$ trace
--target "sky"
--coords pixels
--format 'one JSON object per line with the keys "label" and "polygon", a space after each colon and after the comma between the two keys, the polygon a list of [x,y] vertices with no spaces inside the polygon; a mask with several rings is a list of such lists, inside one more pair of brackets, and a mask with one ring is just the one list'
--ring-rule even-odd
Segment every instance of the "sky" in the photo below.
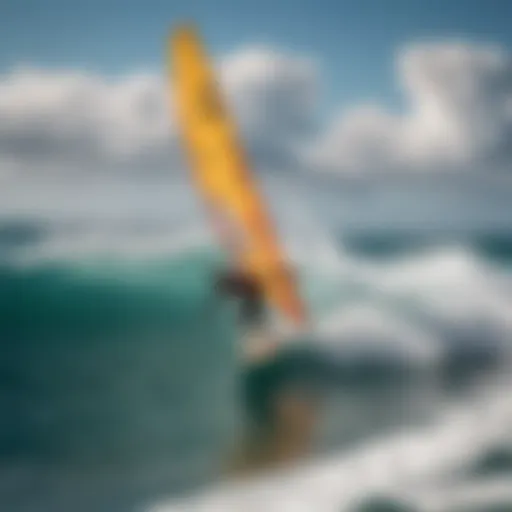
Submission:
{"label": "sky", "polygon": [[163,42],[171,26],[183,20],[192,20],[199,25],[212,53],[222,55],[240,47],[263,43],[279,48],[313,56],[321,62],[330,101],[349,102],[375,98],[398,103],[392,58],[399,47],[417,40],[456,38],[471,41],[497,43],[510,49],[512,42],[510,27],[512,5],[506,0],[431,0],[427,2],[419,0],[292,0],[245,2],[230,0],[177,1],[91,0],[87,2],[72,2],[65,0],[20,0],[15,2],[3,2],[0,8],[0,26],[2,41],[0,49],[0,69],[5,72],[21,63],[44,67],[84,69],[109,74],[139,70],[161,71],[163,56]]}
{"label": "sky", "polygon": [[22,0],[1,3],[0,21],[0,178],[3,182],[0,204],[27,210],[30,196],[36,205],[56,203],[47,190],[59,191],[69,204],[69,188],[79,181],[83,187],[95,180],[133,180],[157,182],[156,175],[171,176],[184,170],[177,129],[172,113],[172,100],[165,82],[165,40],[170,28],[182,21],[195,21],[214,59],[220,82],[256,168],[286,173],[300,172],[313,180],[368,176],[380,185],[418,178],[448,184],[448,176],[460,176],[460,183],[469,183],[470,190],[483,190],[482,181],[493,190],[487,204],[505,187],[511,187],[512,149],[512,30],[512,3],[506,0],[302,0],[245,2],[96,0],[73,2],[62,0]]}

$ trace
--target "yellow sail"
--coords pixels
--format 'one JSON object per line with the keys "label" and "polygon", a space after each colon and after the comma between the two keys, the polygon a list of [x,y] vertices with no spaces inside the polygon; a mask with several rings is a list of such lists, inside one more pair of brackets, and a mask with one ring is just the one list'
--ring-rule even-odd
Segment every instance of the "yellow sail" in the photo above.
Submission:
{"label": "yellow sail", "polygon": [[177,29],[169,38],[169,64],[170,88],[174,93],[174,100],[182,137],[191,166],[195,184],[203,198],[223,246],[228,252],[234,264],[257,276],[262,284],[268,302],[296,325],[301,326],[306,322],[305,308],[298,291],[296,282],[291,274],[253,175],[250,171],[233,122],[225,109],[212,67],[196,31],[189,25]]}

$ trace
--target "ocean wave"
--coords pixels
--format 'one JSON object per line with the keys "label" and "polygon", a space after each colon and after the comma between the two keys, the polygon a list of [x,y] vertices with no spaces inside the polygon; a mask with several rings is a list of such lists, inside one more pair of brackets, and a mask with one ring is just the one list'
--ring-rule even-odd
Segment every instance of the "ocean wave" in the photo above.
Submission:
{"label": "ocean wave", "polygon": [[497,263],[507,264],[512,257],[512,233],[507,231],[499,232],[478,232],[474,233],[446,232],[425,232],[411,231],[399,232],[387,230],[372,232],[365,231],[361,232],[344,233],[340,235],[343,239],[347,251],[355,255],[373,259],[392,258],[411,253],[419,253],[448,245],[454,244],[466,247],[479,256]]}
{"label": "ocean wave", "polygon": [[497,440],[509,440],[512,421],[512,407],[505,390],[510,388],[510,377],[504,374],[501,379],[490,382],[471,398],[456,404],[447,404],[430,425],[395,433],[387,439],[378,439],[342,453],[333,454],[320,460],[290,469],[278,470],[247,482],[225,483],[204,491],[198,495],[153,506],[148,509],[155,512],[188,511],[193,512],[221,510],[225,512],[239,510],[244,503],[256,510],[324,511],[355,510],[372,495],[396,497],[398,503],[413,503],[413,510],[451,510],[448,503],[475,503],[475,498],[489,506],[490,501],[505,498],[510,504],[510,494],[501,481],[495,485],[466,486],[465,498],[463,494],[464,482],[456,479],[460,470],[489,450]]}
{"label": "ocean wave", "polygon": [[[57,480],[67,474],[80,474],[82,468],[131,467],[134,473],[121,478],[116,490],[107,491],[109,479],[96,483],[107,494],[123,495],[123,486],[133,487],[139,468],[162,466],[159,482],[148,483],[154,496],[172,484],[176,467],[203,453],[219,453],[229,438],[237,416],[234,401],[235,371],[233,312],[229,307],[213,308],[210,286],[211,273],[224,261],[201,229],[112,222],[99,224],[19,224],[0,230],[1,263],[0,268],[0,339],[6,355],[0,362],[0,415],[8,420],[0,423],[0,451],[13,469],[22,461],[29,467],[56,467]],[[300,282],[317,323],[310,341],[311,356],[331,363],[338,389],[350,397],[337,408],[344,413],[350,409],[353,420],[347,439],[369,443],[387,427],[397,429],[414,420],[411,408],[399,411],[397,390],[410,394],[407,404],[418,400],[416,379],[423,368],[437,387],[439,378],[485,373],[507,360],[512,330],[512,286],[510,270],[466,246],[452,244],[401,253],[390,258],[361,258],[313,222],[307,232],[290,232],[286,239],[293,261],[298,265]],[[441,430],[426,430],[406,442],[401,434],[383,445],[418,452],[435,477],[448,468],[447,455],[460,456],[469,447],[472,458],[461,463],[471,465],[501,434],[482,429],[489,413],[483,408],[467,429],[454,412],[437,426]],[[352,481],[361,498],[383,488],[364,488],[363,470],[357,483],[345,457],[342,462],[333,460],[329,470],[308,473],[308,477],[282,489],[281,502],[298,511],[293,488],[313,489],[313,502],[304,501],[305,510],[339,510],[338,492],[342,481],[349,497]],[[391,464],[386,448],[376,453],[385,462],[369,467],[368,479],[377,482]],[[346,414],[332,423],[340,443],[348,428]],[[19,504],[34,476],[16,482]],[[373,382],[368,399],[358,390]],[[481,444],[477,432],[485,432],[486,445]],[[361,452],[356,456],[363,466],[366,455]],[[500,423],[492,418],[492,429]],[[36,497],[31,506],[37,510]]]}
{"label": "ocean wave", "polygon": [[[490,351],[508,349],[512,327],[512,277],[508,269],[498,267],[462,246],[450,246],[378,261],[362,260],[346,252],[342,241],[335,242],[326,230],[316,230],[314,240],[291,236],[287,240],[292,258],[299,270],[300,283],[317,323],[314,335],[322,347],[334,346],[346,352],[353,351],[409,355],[412,360],[438,360],[440,351],[455,353],[464,346],[472,349],[487,347]],[[106,224],[102,229],[69,225],[32,227],[22,224],[3,229],[5,239],[10,239],[17,250],[5,253],[0,275],[2,282],[0,297],[8,311],[16,310],[20,301],[43,301],[43,305],[32,315],[35,320],[63,308],[61,319],[80,324],[80,315],[91,311],[103,318],[116,314],[116,305],[133,319],[148,311],[161,312],[166,305],[198,301],[208,290],[211,275],[223,260],[202,230],[169,231],[167,226],[148,228],[144,225]]]}

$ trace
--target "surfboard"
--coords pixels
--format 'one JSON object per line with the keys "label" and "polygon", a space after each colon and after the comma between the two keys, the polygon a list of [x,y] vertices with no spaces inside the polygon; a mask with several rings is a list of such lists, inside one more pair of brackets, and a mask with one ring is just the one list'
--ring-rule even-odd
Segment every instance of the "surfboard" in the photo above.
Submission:
{"label": "surfboard", "polygon": [[229,115],[212,65],[195,26],[179,26],[170,34],[168,42],[168,66],[169,88],[176,111],[180,134],[191,169],[194,185],[204,201],[207,213],[219,238],[220,244],[227,253],[233,264],[257,277],[262,285],[267,302],[274,307],[282,317],[298,328],[305,326],[307,319],[306,308],[299,292],[297,280],[290,271],[290,267],[254,174],[251,170],[233,119]]}

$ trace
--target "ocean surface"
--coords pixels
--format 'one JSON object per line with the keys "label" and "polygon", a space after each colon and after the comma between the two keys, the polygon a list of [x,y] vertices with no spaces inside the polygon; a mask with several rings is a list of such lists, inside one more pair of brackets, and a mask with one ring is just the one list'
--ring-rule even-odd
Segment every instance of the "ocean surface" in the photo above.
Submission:
{"label": "ocean surface", "polygon": [[[76,223],[44,222],[12,217],[0,221],[0,510],[11,512],[137,512],[157,510],[310,510],[314,511],[389,510],[487,511],[512,509],[512,447],[510,350],[512,341],[512,232],[364,231],[320,233],[313,229],[290,241],[290,250],[308,302],[318,322],[310,350],[328,362],[334,377],[325,402],[313,460],[304,462],[301,477],[270,477],[264,489],[239,508],[203,495],[196,509],[192,503],[202,491],[217,487],[218,470],[240,421],[236,381],[237,372],[235,311],[231,304],[216,306],[210,290],[211,276],[223,261],[204,236],[151,225],[111,224],[93,228]],[[393,486],[377,485],[382,475],[396,477]],[[366,453],[380,453],[384,458],[365,463]],[[263,507],[264,496],[275,496]]]}

